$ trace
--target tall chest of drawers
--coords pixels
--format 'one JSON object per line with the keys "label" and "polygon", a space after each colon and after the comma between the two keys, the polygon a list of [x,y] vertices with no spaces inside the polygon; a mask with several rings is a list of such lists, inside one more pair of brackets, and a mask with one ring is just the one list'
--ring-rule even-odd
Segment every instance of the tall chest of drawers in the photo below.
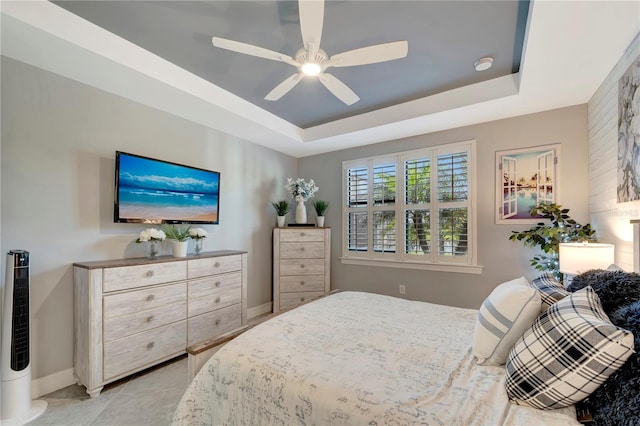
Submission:
{"label": "tall chest of drawers", "polygon": [[77,382],[86,386],[89,396],[96,397],[106,384],[184,353],[187,346],[202,340],[212,338],[245,324],[247,307],[246,252],[219,251],[181,258],[163,257],[155,259],[129,259],[74,263],[74,372]]}
{"label": "tall chest of drawers", "polygon": [[273,235],[273,311],[277,312],[294,306],[330,292],[330,260],[331,228],[274,228]]}

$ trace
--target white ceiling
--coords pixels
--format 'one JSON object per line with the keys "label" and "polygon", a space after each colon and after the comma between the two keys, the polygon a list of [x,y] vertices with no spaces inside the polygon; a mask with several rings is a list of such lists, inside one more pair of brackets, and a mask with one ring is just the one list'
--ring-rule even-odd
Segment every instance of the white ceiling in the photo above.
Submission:
{"label": "white ceiling", "polygon": [[640,32],[640,1],[535,1],[531,3],[523,55],[519,72],[402,103],[303,129],[181,68],[174,64],[47,1],[1,1],[2,54],[230,134],[297,157],[305,156],[525,114],[587,102],[629,45]]}

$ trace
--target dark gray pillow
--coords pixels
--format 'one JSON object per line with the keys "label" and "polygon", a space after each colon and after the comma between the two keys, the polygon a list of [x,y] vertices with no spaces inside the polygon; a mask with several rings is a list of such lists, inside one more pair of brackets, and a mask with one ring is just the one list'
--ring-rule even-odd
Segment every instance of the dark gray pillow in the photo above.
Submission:
{"label": "dark gray pillow", "polygon": [[640,300],[616,310],[610,317],[612,323],[633,333],[634,337],[635,353],[630,356],[622,367],[613,374],[587,398],[587,403],[591,406],[595,425],[613,426],[626,425],[640,425],[640,419],[640,378],[640,326]]}
{"label": "dark gray pillow", "polygon": [[588,286],[592,287],[598,295],[603,307],[604,311],[609,315],[615,311],[640,299],[640,274],[621,271],[609,271],[598,269],[594,269],[575,276],[570,284],[567,288],[570,292],[574,292]]}

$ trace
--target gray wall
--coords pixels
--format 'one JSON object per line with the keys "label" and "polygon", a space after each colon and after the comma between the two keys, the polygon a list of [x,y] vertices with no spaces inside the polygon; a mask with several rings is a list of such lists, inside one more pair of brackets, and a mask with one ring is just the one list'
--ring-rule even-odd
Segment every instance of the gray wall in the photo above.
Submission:
{"label": "gray wall", "polygon": [[[332,287],[353,290],[362,290],[398,296],[398,284],[406,285],[406,298],[457,306],[478,308],[486,296],[500,283],[523,275],[531,279],[539,274],[528,265],[534,251],[507,239],[512,231],[528,229],[531,225],[495,225],[495,151],[561,143],[561,205],[571,209],[570,214],[581,223],[588,222],[587,159],[587,108],[582,105],[450,130],[300,159],[299,167],[305,176],[314,178],[320,188],[317,197],[331,202],[326,217],[326,226],[332,226]],[[477,140],[478,177],[478,201],[477,205],[478,231],[478,262],[485,267],[482,275],[398,269],[392,268],[346,265],[340,264],[341,248],[341,221],[342,161],[466,140]]]}
{"label": "gray wall", "polygon": [[2,272],[5,268],[4,253],[17,247],[31,252],[32,378],[38,378],[73,368],[73,319],[72,262],[145,256],[145,245],[133,243],[143,225],[113,223],[113,191],[115,150],[120,150],[213,170],[221,171],[221,202],[220,225],[204,226],[210,232],[204,246],[205,250],[234,249],[248,251],[248,306],[255,307],[271,301],[271,230],[275,223],[275,213],[269,203],[274,199],[289,197],[283,187],[287,177],[297,175],[297,159],[227,135],[22,63],[2,57],[1,230]]}

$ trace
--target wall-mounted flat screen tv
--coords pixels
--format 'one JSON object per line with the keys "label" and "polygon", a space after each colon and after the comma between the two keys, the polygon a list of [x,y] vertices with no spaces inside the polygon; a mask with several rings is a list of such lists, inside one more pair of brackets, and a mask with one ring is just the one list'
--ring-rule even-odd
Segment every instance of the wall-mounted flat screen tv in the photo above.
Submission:
{"label": "wall-mounted flat screen tv", "polygon": [[219,195],[220,173],[198,168],[127,153],[116,151],[114,210],[114,221],[119,222],[159,224],[163,223],[184,224],[219,224]]}

